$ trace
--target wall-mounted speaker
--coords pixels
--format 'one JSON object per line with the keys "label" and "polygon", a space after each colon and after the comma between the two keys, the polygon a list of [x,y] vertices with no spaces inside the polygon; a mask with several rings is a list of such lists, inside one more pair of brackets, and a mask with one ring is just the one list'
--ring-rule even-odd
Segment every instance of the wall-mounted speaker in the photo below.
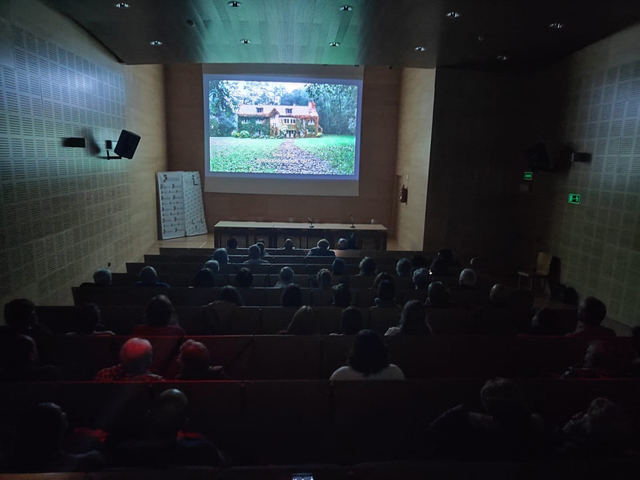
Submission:
{"label": "wall-mounted speaker", "polygon": [[586,152],[572,152],[571,155],[571,161],[574,162],[590,162],[591,160],[591,154]]}
{"label": "wall-mounted speaker", "polygon": [[122,130],[120,135],[116,146],[114,151],[118,155],[130,159],[132,158],[135,152],[141,137],[134,133],[126,130]]}

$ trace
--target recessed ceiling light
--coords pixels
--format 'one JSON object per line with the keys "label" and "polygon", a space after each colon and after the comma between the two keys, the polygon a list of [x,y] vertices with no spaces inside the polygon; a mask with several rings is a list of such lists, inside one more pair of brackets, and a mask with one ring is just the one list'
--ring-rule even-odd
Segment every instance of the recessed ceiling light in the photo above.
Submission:
{"label": "recessed ceiling light", "polygon": [[126,9],[130,7],[130,6],[128,3],[124,2],[118,2],[113,5],[117,8],[124,9]]}
{"label": "recessed ceiling light", "polygon": [[549,24],[548,27],[549,28],[553,30],[559,30],[563,29],[565,25],[563,23],[559,22],[553,22]]}
{"label": "recessed ceiling light", "polygon": [[421,53],[426,51],[426,48],[423,46],[416,46],[415,48],[414,46],[414,51]]}
{"label": "recessed ceiling light", "polygon": [[446,17],[452,19],[456,19],[460,18],[461,15],[460,12],[456,11],[451,11],[446,13]]}
{"label": "recessed ceiling light", "polygon": [[329,43],[329,46],[332,47],[339,47],[340,45],[340,43],[336,41],[333,41]]}
{"label": "recessed ceiling light", "polygon": [[240,42],[245,45],[247,45],[251,43],[251,41],[250,40],[245,38],[246,39],[241,39]]}
{"label": "recessed ceiling light", "polygon": [[163,42],[159,40],[154,40],[148,43],[152,46],[159,46],[163,45]]}
{"label": "recessed ceiling light", "polygon": [[232,0],[227,2],[227,5],[233,8],[238,8],[241,6],[241,2],[240,1]]}
{"label": "recessed ceiling light", "polygon": [[342,5],[340,8],[341,11],[346,12],[351,12],[353,9],[354,8],[350,5]]}
{"label": "recessed ceiling light", "polygon": [[509,60],[509,57],[506,55],[497,55],[496,58],[499,61],[504,62]]}

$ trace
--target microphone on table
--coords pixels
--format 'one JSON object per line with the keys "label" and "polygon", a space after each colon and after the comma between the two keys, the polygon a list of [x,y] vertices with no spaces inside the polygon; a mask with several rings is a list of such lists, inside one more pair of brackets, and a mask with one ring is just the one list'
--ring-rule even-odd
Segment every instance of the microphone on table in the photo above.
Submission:
{"label": "microphone on table", "polygon": [[309,223],[309,228],[314,228],[313,222],[311,217],[307,217],[307,219]]}
{"label": "microphone on table", "polygon": [[351,226],[350,228],[355,229],[356,227],[354,223],[354,219],[352,214],[350,214]]}

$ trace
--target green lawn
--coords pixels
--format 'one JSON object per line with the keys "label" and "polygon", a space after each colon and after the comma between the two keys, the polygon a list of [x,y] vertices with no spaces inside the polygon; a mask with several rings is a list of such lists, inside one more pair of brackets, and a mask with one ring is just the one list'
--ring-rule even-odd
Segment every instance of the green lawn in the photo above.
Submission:
{"label": "green lawn", "polygon": [[326,135],[318,138],[301,138],[295,139],[295,145],[303,149],[312,153],[318,157],[326,159],[339,175],[350,175],[354,174],[355,158],[355,136],[347,135]]}
{"label": "green lawn", "polygon": [[257,158],[270,158],[284,140],[278,139],[257,139],[225,137],[210,137],[210,167],[212,172],[232,172],[271,173],[262,168],[253,161]]}

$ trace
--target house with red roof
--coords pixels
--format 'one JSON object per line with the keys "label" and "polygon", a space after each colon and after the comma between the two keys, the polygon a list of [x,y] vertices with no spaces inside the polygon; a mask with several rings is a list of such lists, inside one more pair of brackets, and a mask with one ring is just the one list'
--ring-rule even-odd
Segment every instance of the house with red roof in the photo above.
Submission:
{"label": "house with red roof", "polygon": [[282,133],[287,137],[314,137],[321,133],[322,129],[319,123],[319,116],[317,111],[315,102],[309,101],[308,105],[304,106],[290,105],[240,105],[237,110],[238,130],[246,130],[248,125],[252,124],[261,124],[269,126],[269,132],[270,136],[277,136]]}

